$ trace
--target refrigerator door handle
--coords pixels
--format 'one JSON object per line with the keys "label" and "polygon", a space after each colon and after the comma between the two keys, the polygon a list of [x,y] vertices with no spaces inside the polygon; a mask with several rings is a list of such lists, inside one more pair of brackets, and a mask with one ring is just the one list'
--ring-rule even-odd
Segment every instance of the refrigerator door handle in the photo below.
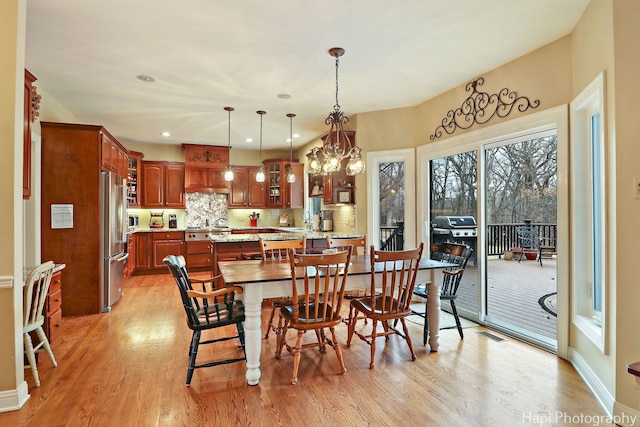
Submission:
{"label": "refrigerator door handle", "polygon": [[125,254],[121,257],[115,260],[115,262],[121,262],[126,260],[127,258],[128,260],[129,254],[127,253]]}

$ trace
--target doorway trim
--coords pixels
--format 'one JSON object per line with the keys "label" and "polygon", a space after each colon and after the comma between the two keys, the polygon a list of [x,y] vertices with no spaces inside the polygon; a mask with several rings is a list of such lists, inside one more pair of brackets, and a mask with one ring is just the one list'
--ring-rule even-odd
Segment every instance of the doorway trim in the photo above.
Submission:
{"label": "doorway trim", "polygon": [[416,211],[415,158],[415,149],[406,149],[390,150],[367,152],[367,188],[370,192],[367,196],[367,231],[369,244],[373,244],[376,249],[380,249],[379,214],[379,202],[380,198],[379,189],[379,167],[381,163],[400,162],[404,162],[405,166],[405,176],[404,183],[405,187],[404,210],[405,214],[404,233],[404,244],[405,248],[411,248],[416,247],[416,241],[423,241],[420,237],[416,240]]}

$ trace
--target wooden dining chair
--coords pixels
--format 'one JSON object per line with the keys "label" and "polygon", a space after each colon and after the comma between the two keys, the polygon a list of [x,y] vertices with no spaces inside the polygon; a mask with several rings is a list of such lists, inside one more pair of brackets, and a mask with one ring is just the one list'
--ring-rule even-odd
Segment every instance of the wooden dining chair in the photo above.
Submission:
{"label": "wooden dining chair", "polygon": [[[47,261],[34,268],[27,280],[23,292],[23,332],[24,352],[32,372],[36,386],[40,387],[40,381],[36,361],[35,354],[40,348],[44,348],[50,359],[54,367],[58,366],[48,340],[43,330],[44,318],[44,308],[50,285],[51,279],[55,265],[53,261]],[[30,333],[34,331],[38,339],[39,343],[34,347]]]}
{"label": "wooden dining chair", "polygon": [[[209,367],[238,362],[246,360],[244,326],[245,316],[243,303],[235,298],[235,294],[241,294],[244,290],[240,287],[232,286],[216,289],[215,284],[218,277],[196,280],[190,278],[186,269],[186,263],[183,256],[169,255],[163,259],[163,263],[167,265],[178,286],[182,301],[187,317],[187,325],[192,331],[192,337],[189,349],[189,362],[186,379],[186,386],[190,385],[195,369]],[[238,338],[242,352],[242,356],[225,359],[219,359],[196,365],[198,352],[200,345],[217,343]],[[237,335],[219,334],[209,340],[201,341],[202,331],[225,327],[235,324]],[[202,290],[193,289],[193,282],[202,285]]]}
{"label": "wooden dining chair", "polygon": [[[352,257],[355,255],[356,259],[361,251],[364,257],[368,248],[367,245],[367,237],[366,234],[361,237],[346,238],[334,237],[327,237],[327,247],[332,249],[335,248],[339,250],[343,250],[350,246],[353,247],[352,252]],[[345,291],[344,298],[349,300],[355,298],[363,297],[369,295],[369,291],[368,287],[363,289],[357,289]],[[343,320],[346,324],[349,320],[344,318]],[[366,318],[363,317],[365,321],[366,324]],[[362,247],[362,250],[358,249]]]}
{"label": "wooden dining chair", "polygon": [[[370,296],[350,300],[347,346],[350,346],[354,334],[371,346],[370,368],[374,368],[374,362],[376,346],[376,338],[384,336],[387,342],[390,335],[398,335],[406,340],[411,354],[411,361],[416,359],[411,339],[404,319],[411,314],[410,305],[424,244],[420,243],[418,247],[414,249],[399,251],[377,251],[372,245],[370,249],[371,275]],[[372,328],[368,335],[362,330],[356,330],[356,321],[361,314],[372,320]],[[402,331],[398,330],[392,321],[399,320],[402,326]],[[379,279],[376,279],[376,270],[382,273]],[[383,327],[383,331],[378,331],[379,321]]]}
{"label": "wooden dining chair", "polygon": [[[341,374],[346,373],[343,357],[334,327],[342,322],[340,313],[351,257],[351,246],[345,250],[330,254],[314,254],[294,253],[291,248],[289,261],[291,266],[292,292],[292,303],[280,308],[281,317],[284,321],[282,329],[278,331],[276,358],[279,359],[283,348],[293,355],[293,371],[291,383],[295,385],[298,381],[298,371],[302,349],[317,347],[324,352],[328,344],[335,350],[340,366]],[[286,339],[288,329],[297,329],[297,337],[294,345],[289,344]],[[316,335],[316,341],[303,343],[303,335],[310,330],[314,331]],[[297,285],[302,285],[305,289],[299,293]],[[326,334],[325,329],[329,329],[330,337]]]}
{"label": "wooden dining chair", "polygon": [[[293,249],[297,252],[304,252],[306,248],[306,236],[299,239],[289,240],[267,240],[259,239],[259,246],[262,252],[262,261],[284,261],[288,262],[288,250]],[[291,298],[287,297],[271,299],[272,307],[264,338],[268,339],[270,332],[273,331],[277,334],[282,325],[282,320],[279,318],[277,326],[274,322],[274,318],[277,310],[284,305],[291,303]]]}

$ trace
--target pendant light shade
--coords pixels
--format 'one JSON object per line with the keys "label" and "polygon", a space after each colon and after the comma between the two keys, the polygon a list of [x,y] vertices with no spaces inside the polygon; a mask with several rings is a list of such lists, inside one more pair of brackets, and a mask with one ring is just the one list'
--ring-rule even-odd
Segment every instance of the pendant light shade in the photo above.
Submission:
{"label": "pendant light shade", "polygon": [[289,139],[290,145],[290,160],[289,169],[287,174],[286,179],[288,183],[293,183],[296,181],[296,177],[293,170],[292,163],[292,144],[293,140],[292,123],[293,117],[297,116],[296,115],[292,113],[286,114],[288,115],[286,116],[290,118],[290,135]]}
{"label": "pendant light shade", "polygon": [[[233,107],[224,107],[224,108],[228,113],[228,146],[229,156],[231,148],[230,143],[230,137],[231,139],[230,132],[231,134],[230,120],[231,112],[235,110],[234,109]],[[234,177],[234,173],[230,161],[229,164],[227,168],[224,173],[224,180],[228,182],[233,181]]]}
{"label": "pendant light shade", "polygon": [[260,126],[259,153],[259,168],[256,174],[256,182],[264,182],[266,178],[265,172],[264,171],[264,167],[262,163],[262,159],[261,155],[262,149],[262,141],[263,119],[263,115],[266,114],[266,111],[259,110],[259,111],[255,112],[260,115]]}

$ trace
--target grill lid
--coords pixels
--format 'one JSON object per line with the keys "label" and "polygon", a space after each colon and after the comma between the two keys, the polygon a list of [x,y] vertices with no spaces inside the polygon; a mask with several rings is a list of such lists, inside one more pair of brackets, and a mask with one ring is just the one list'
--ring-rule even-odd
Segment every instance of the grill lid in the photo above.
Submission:
{"label": "grill lid", "polygon": [[436,216],[434,220],[435,226],[437,228],[451,229],[462,228],[476,228],[477,226],[474,216]]}

